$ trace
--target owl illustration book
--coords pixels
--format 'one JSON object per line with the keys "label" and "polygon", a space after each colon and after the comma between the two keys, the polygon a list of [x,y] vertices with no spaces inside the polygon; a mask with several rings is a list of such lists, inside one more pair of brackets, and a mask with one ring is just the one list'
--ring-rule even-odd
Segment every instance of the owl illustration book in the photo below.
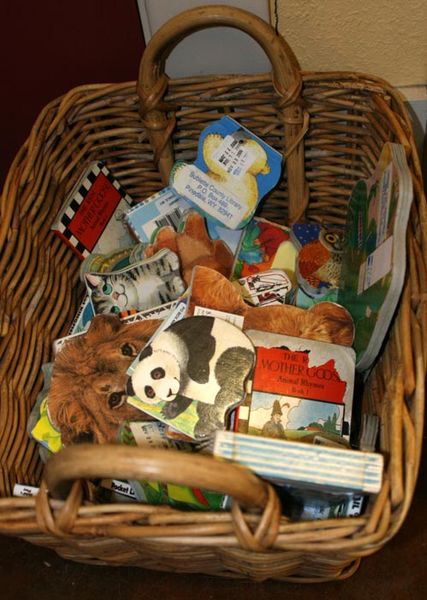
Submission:
{"label": "owl illustration book", "polygon": [[344,234],[343,229],[333,226],[324,226],[317,224],[293,224],[291,231],[292,239],[299,250],[296,265],[296,274],[299,287],[310,297],[320,299],[333,290],[337,290],[339,286],[343,252]]}

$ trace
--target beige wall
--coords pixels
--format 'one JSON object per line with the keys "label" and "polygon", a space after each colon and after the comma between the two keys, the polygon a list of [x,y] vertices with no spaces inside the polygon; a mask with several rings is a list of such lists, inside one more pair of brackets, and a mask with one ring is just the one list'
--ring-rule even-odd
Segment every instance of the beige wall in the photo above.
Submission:
{"label": "beige wall", "polygon": [[303,70],[344,70],[359,71],[383,77],[395,86],[427,84],[427,0],[270,0],[271,19],[272,25],[278,18],[278,28],[295,52]]}

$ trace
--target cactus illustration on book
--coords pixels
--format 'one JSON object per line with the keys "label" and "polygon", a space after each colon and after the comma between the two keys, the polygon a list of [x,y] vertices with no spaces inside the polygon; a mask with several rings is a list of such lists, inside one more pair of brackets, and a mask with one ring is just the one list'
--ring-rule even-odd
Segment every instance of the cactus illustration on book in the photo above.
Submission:
{"label": "cactus illustration on book", "polygon": [[403,146],[398,144],[385,143],[378,164],[370,179],[357,181],[350,198],[346,228],[346,242],[343,258],[342,273],[338,301],[350,311],[355,324],[355,335],[354,346],[357,356],[356,366],[359,371],[369,368],[377,356],[389,326],[399,299],[403,284],[406,266],[406,228],[413,196],[412,181]]}

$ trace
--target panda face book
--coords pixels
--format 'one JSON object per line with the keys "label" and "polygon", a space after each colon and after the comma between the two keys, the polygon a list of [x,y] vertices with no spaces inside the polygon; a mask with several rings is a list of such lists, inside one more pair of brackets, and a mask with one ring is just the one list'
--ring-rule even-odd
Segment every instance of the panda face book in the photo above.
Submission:
{"label": "panda face book", "polygon": [[221,319],[203,316],[186,318],[174,323],[155,337],[142,351],[128,370],[129,378],[127,383],[128,403],[164,422],[194,439],[202,439],[226,427],[226,418],[229,410],[243,401],[246,391],[246,384],[252,372],[255,361],[255,352],[252,342],[240,329]]}

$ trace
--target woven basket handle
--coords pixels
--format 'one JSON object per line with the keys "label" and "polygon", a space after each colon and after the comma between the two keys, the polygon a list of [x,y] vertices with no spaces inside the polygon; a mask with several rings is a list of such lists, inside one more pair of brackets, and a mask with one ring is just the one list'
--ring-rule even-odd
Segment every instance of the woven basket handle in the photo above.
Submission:
{"label": "woven basket handle", "polygon": [[68,447],[51,457],[45,466],[44,479],[52,497],[60,497],[67,493],[71,483],[78,479],[88,479],[107,478],[131,480],[150,480],[202,488],[227,494],[246,506],[264,508],[268,500],[268,485],[248,470],[240,466],[224,462],[205,455],[179,452],[174,450],[163,450],[139,448],[116,445],[97,445],[83,444]]}
{"label": "woven basket handle", "polygon": [[[157,481],[185,485],[196,488],[201,488],[230,495],[233,499],[230,517],[237,540],[242,547],[254,551],[263,551],[273,545],[278,535],[281,518],[281,506],[273,487],[257,477],[245,468],[218,460],[206,455],[185,453],[172,450],[159,450],[113,445],[104,445],[100,446],[87,444],[67,448],[50,458],[45,468],[44,477],[36,502],[37,521],[41,530],[59,536],[73,532],[75,525],[82,533],[82,523],[79,519],[79,508],[83,499],[81,479],[110,478]],[[240,508],[240,503],[246,507],[261,509],[256,526],[249,526]],[[61,510],[54,514],[48,496],[68,496]]]}
{"label": "woven basket handle", "polygon": [[304,119],[302,109],[298,101],[302,85],[300,69],[297,59],[284,39],[267,23],[260,18],[246,11],[232,7],[217,5],[213,5],[188,10],[169,20],[156,32],[147,45],[140,64],[139,77],[137,90],[139,95],[141,116],[148,132],[163,182],[167,186],[169,174],[174,162],[173,148],[170,138],[175,122],[168,119],[160,104],[169,82],[164,74],[165,61],[175,46],[188,35],[205,28],[224,26],[238,29],[248,34],[261,46],[271,62],[274,87],[281,98],[277,105],[284,123],[286,145],[283,151],[289,151],[286,163],[288,178],[289,206],[289,218],[291,222],[301,215],[307,190],[304,175],[304,155],[302,137]]}

